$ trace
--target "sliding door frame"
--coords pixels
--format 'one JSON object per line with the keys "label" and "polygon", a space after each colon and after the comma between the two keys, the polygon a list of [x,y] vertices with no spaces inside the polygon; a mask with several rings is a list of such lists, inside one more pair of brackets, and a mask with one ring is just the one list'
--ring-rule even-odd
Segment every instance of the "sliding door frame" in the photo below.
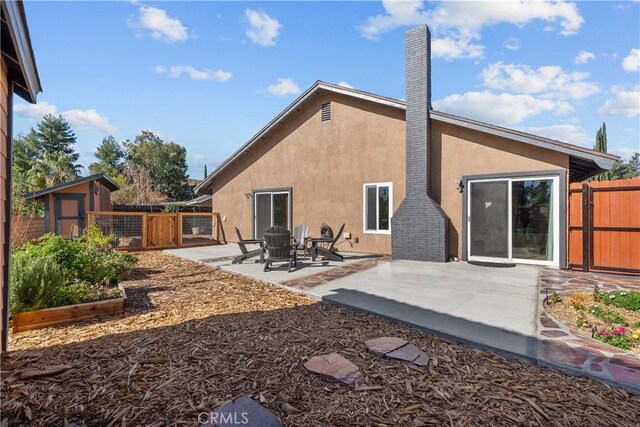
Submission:
{"label": "sliding door frame", "polygon": [[[462,208],[462,260],[486,260],[496,262],[513,262],[525,264],[548,265],[566,268],[566,253],[567,231],[566,225],[567,205],[567,182],[568,170],[561,169],[559,170],[539,171],[520,173],[506,173],[486,175],[463,176],[464,190]],[[536,180],[553,179],[554,190],[552,194],[554,207],[553,214],[554,218],[554,250],[553,261],[512,258],[512,181]],[[508,181],[508,201],[509,205],[508,212],[508,259],[483,257],[470,257],[470,245],[469,232],[471,232],[470,219],[470,185],[474,182],[504,181]]]}
{"label": "sliding door frame", "polygon": [[284,188],[278,188],[264,189],[252,190],[252,220],[253,238],[256,239],[257,225],[257,209],[256,196],[260,194],[270,194],[271,198],[271,223],[273,226],[274,219],[273,196],[276,194],[288,194],[287,202],[288,201],[287,211],[288,215],[288,221],[287,228],[292,231],[292,187],[286,187]]}

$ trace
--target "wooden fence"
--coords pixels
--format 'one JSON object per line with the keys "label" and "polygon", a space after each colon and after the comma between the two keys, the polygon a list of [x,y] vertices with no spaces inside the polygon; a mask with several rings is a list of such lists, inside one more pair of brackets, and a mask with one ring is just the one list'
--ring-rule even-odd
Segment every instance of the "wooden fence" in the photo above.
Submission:
{"label": "wooden fence", "polygon": [[570,268],[588,271],[615,272],[629,274],[640,274],[640,179],[593,182],[586,184],[574,183],[569,186],[569,219],[568,256]]}
{"label": "wooden fence", "polygon": [[12,216],[11,221],[11,247],[17,247],[29,241],[35,240],[42,236],[45,232],[45,223],[43,217],[21,216]]}
{"label": "wooden fence", "polygon": [[184,212],[170,213],[123,212],[96,212],[88,212],[89,223],[95,222],[103,233],[115,235],[117,248],[123,250],[144,250],[176,248],[219,244],[225,242],[224,234],[219,213],[215,212],[207,213]]}

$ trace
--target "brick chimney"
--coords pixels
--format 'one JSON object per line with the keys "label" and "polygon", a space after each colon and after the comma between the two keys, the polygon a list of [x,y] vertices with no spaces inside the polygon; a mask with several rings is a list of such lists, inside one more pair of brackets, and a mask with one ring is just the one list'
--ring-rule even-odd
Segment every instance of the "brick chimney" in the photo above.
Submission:
{"label": "brick chimney", "polygon": [[420,26],[407,31],[406,37],[406,197],[392,217],[392,254],[394,258],[401,259],[441,262],[447,262],[449,255],[449,219],[439,205],[429,197],[430,126],[431,94],[431,56],[430,33],[427,26]]}

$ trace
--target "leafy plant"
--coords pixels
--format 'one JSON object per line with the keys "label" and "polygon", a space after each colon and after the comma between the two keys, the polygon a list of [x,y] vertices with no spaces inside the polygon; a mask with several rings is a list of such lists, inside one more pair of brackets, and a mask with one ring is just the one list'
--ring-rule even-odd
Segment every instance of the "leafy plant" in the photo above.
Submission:
{"label": "leafy plant", "polygon": [[628,327],[628,320],[623,316],[616,312],[612,310],[606,310],[601,308],[597,305],[592,305],[590,309],[590,313],[596,317],[604,322],[608,323],[612,323],[621,324]]}
{"label": "leafy plant", "polygon": [[106,236],[93,224],[86,229],[85,236],[79,239],[67,239],[51,234],[45,235],[36,243],[28,243],[12,254],[12,267],[11,286],[15,293],[12,303],[12,312],[16,313],[44,308],[117,297],[120,291],[113,285],[135,266],[137,258],[131,254],[114,251],[113,247],[114,236]]}
{"label": "leafy plant", "polygon": [[598,329],[593,333],[594,338],[598,340],[622,349],[631,349],[633,342],[633,337],[626,333],[629,331],[623,326],[610,326]]}
{"label": "leafy plant", "polygon": [[62,269],[53,257],[36,255],[26,252],[18,252],[11,257],[10,297],[10,311],[12,315],[20,312],[37,310],[58,304],[64,298],[61,291],[65,283],[65,279]]}
{"label": "leafy plant", "polygon": [[550,304],[556,304],[562,302],[562,298],[556,293],[558,292],[553,292],[551,295],[547,296],[547,303]]}
{"label": "leafy plant", "polygon": [[583,310],[588,306],[589,300],[589,295],[584,293],[573,293],[569,298],[569,304],[574,308],[577,310]]}
{"label": "leafy plant", "polygon": [[640,311],[640,292],[635,291],[613,290],[601,295],[601,300],[604,304],[611,305],[622,308],[632,311]]}

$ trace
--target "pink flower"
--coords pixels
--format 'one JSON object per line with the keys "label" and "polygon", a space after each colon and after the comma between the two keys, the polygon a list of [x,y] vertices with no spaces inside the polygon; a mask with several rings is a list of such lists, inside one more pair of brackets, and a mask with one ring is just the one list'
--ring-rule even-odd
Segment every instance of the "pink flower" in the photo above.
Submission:
{"label": "pink flower", "polygon": [[603,335],[608,338],[609,336],[610,338],[610,333],[608,331],[604,331]]}

